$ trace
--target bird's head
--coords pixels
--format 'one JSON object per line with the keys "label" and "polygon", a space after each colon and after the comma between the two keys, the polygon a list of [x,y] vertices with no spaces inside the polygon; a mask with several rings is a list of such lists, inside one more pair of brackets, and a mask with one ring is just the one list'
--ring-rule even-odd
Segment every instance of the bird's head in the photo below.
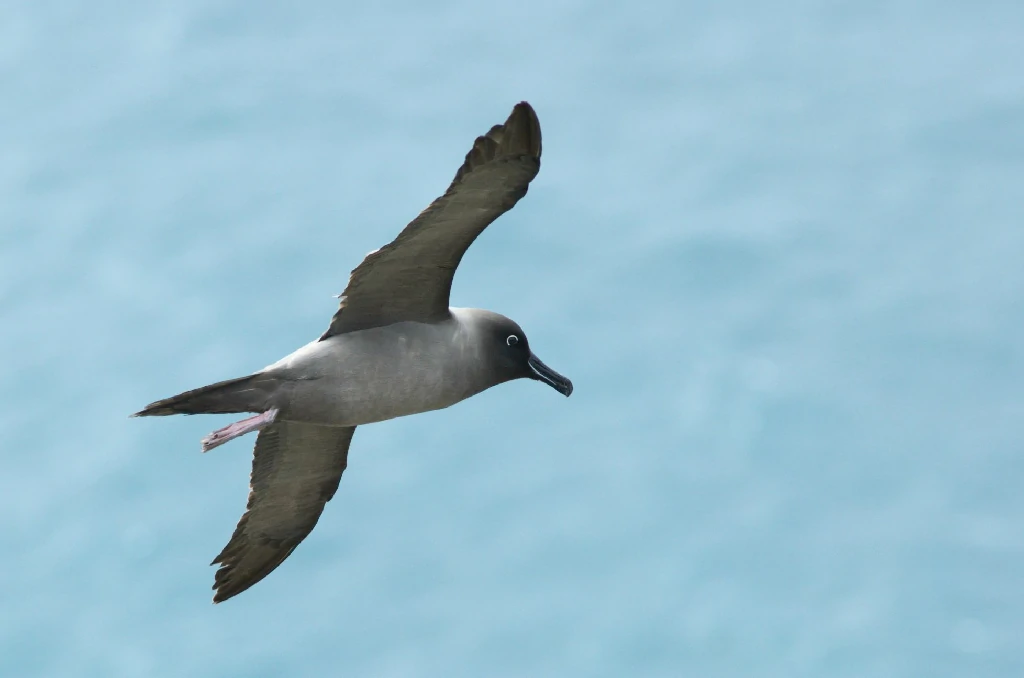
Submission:
{"label": "bird's head", "polygon": [[574,386],[570,380],[549,367],[532,352],[526,334],[518,324],[505,316],[486,311],[486,315],[477,315],[474,319],[481,330],[477,340],[482,341],[489,368],[496,372],[500,381],[508,381],[521,378],[527,378],[543,382],[567,397],[571,395]]}

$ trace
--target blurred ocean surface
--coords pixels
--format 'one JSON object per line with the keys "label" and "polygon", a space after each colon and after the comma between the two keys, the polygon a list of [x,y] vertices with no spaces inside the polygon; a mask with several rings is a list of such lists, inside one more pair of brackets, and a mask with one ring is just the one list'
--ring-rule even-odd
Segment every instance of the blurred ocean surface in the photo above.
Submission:
{"label": "blurred ocean surface", "polygon": [[[1024,3],[994,2],[587,3],[448,3],[10,2],[0,6],[0,432],[4,452],[0,480],[0,676],[608,676],[1021,677],[1024,664]],[[540,357],[576,382],[571,400],[535,383],[507,384],[448,410],[360,428],[340,490],[309,539],[269,578],[227,605],[211,606],[212,558],[226,542],[245,504],[253,436],[202,456],[197,441],[231,416],[129,421],[127,415],[156,398],[263,367],[325,329],[351,268],[394,235],[448,184],[470,143],[524,98],[537,108],[544,128],[545,163],[527,198],[477,240],[457,274],[452,304],[495,309],[521,321]]]}

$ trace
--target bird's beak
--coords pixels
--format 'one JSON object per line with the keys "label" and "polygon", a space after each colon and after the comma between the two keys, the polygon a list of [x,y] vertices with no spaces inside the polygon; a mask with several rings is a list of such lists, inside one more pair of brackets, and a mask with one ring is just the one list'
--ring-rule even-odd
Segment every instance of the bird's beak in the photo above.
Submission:
{"label": "bird's beak", "polygon": [[535,355],[532,352],[528,360],[528,365],[531,371],[530,377],[547,384],[567,397],[571,395],[573,388],[572,382],[567,378],[561,375],[547,366]]}

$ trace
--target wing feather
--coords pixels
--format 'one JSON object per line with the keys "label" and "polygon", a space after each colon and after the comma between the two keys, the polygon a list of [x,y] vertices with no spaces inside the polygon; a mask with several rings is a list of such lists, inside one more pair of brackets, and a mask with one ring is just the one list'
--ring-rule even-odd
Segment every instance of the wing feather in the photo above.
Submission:
{"label": "wing feather", "polygon": [[477,138],[448,189],[403,230],[395,240],[367,256],[351,274],[339,308],[321,340],[340,334],[403,321],[436,322],[448,317],[449,296],[454,273],[467,249],[486,227],[516,204],[527,192],[529,184],[539,171],[542,146],[539,120],[529,103],[518,103],[504,124],[495,126],[485,135]]}
{"label": "wing feather", "polygon": [[334,496],[347,463],[348,450],[355,427],[330,427],[282,421],[267,427],[259,433],[255,447],[247,508],[228,543],[211,564],[221,564],[215,576],[215,604],[224,601],[246,590],[264,578],[284,561],[316,525],[326,503]]}

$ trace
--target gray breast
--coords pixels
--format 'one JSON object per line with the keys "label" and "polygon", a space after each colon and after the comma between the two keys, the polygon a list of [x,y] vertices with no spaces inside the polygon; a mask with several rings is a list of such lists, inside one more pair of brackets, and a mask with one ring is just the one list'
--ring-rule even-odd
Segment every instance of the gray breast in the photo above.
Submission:
{"label": "gray breast", "polygon": [[454,315],[449,321],[433,324],[406,322],[344,334],[309,344],[264,370],[281,378],[285,386],[278,402],[282,419],[336,426],[354,426],[447,407],[489,387],[475,337]]}

